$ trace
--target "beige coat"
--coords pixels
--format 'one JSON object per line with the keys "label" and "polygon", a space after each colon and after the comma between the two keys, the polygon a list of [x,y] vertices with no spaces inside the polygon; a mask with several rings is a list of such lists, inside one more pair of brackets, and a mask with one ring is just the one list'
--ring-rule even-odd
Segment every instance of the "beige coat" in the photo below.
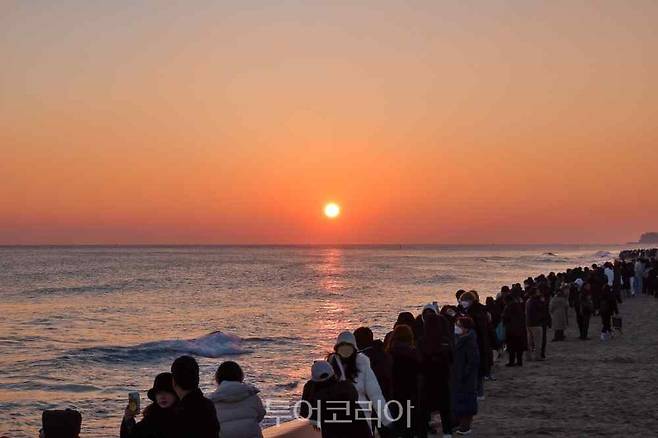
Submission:
{"label": "beige coat", "polygon": [[562,296],[557,295],[551,299],[549,306],[549,311],[551,316],[552,326],[552,330],[565,330],[568,325],[568,302],[566,298]]}

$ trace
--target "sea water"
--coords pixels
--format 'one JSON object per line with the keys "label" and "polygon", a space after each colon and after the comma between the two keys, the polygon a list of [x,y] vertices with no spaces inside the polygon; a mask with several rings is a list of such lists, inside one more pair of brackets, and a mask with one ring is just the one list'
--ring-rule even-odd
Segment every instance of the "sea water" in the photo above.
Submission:
{"label": "sea water", "polygon": [[272,414],[264,423],[271,424],[299,397],[313,360],[326,357],[338,332],[367,324],[380,338],[391,328],[399,311],[419,312],[426,302],[453,303],[456,289],[478,289],[482,298],[497,293],[502,285],[523,281],[527,276],[610,260],[623,248],[615,246],[470,246],[267,247],[112,247],[0,247],[0,432],[15,438],[37,436],[42,409],[76,408],[83,414],[83,435],[87,437],[116,437],[130,390],[140,391],[146,405],[145,393],[156,374],[169,370],[172,361],[181,354],[195,355],[201,365],[201,386],[204,391],[214,390],[213,376],[218,364],[225,360],[236,360],[245,370],[246,380],[260,388]]}

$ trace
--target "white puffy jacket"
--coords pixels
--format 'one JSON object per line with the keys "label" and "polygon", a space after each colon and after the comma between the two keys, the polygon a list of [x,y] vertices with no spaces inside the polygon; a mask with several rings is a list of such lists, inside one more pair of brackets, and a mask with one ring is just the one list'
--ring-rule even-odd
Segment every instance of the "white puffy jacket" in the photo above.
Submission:
{"label": "white puffy jacket", "polygon": [[[372,418],[371,412],[368,408],[372,407],[381,421],[383,425],[390,425],[393,421],[392,416],[386,404],[387,402],[383,395],[377,379],[370,365],[370,361],[368,357],[361,353],[357,353],[356,362],[358,372],[353,383],[358,393],[358,399],[362,406],[358,415],[361,418]],[[346,380],[343,364],[339,355],[333,353],[329,359],[329,363],[336,363],[341,372],[336,374],[340,380]]]}
{"label": "white puffy jacket", "polygon": [[266,413],[256,387],[245,383],[233,381],[223,381],[214,392],[205,396],[214,403],[220,427],[220,438],[262,438],[262,432],[259,424],[263,419]]}

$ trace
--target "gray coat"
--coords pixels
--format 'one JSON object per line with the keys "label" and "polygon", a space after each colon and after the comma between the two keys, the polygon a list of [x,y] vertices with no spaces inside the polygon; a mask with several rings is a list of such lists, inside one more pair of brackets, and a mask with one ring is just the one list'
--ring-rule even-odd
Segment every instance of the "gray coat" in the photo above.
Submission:
{"label": "gray coat", "polygon": [[565,330],[568,324],[568,302],[566,298],[557,295],[550,300],[549,310],[551,315],[552,327],[553,330]]}

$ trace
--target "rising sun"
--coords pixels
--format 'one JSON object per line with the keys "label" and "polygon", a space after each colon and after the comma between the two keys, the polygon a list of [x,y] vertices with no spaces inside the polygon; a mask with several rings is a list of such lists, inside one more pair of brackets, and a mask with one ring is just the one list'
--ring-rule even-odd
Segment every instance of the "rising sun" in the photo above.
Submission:
{"label": "rising sun", "polygon": [[324,214],[329,218],[333,218],[331,219],[338,217],[340,214],[341,209],[339,205],[335,203],[329,203],[325,205],[324,210]]}

